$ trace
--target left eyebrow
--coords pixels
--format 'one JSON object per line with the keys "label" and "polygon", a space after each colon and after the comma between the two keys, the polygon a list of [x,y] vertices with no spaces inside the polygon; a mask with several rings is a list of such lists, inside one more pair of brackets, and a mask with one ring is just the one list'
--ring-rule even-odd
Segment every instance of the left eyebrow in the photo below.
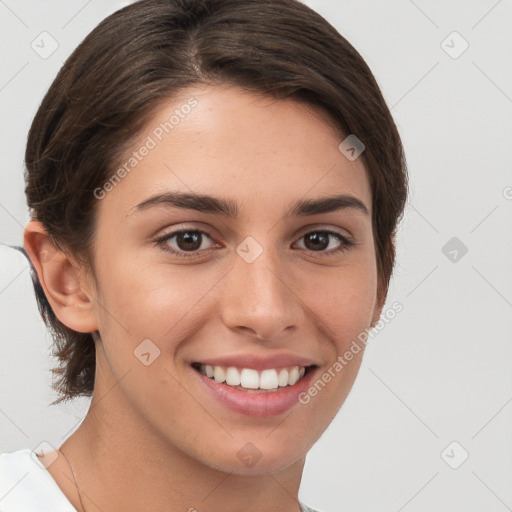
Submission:
{"label": "left eyebrow", "polygon": [[354,196],[342,194],[343,195],[330,196],[323,198],[305,200],[301,200],[294,204],[294,205],[290,212],[291,215],[304,216],[333,212],[345,209],[354,209],[359,211],[366,215],[369,215],[368,209],[362,201]]}
{"label": "left eyebrow", "polygon": [[[218,214],[234,218],[237,218],[239,211],[236,201],[229,199],[225,199],[202,194],[190,193],[167,192],[153,196],[141,202],[135,207],[136,211],[142,211],[158,205],[165,205],[171,207],[194,210],[207,213]],[[368,209],[362,201],[354,196],[344,194],[313,199],[300,200],[293,204],[288,213],[289,215],[302,217],[348,209],[357,210],[368,216]]]}

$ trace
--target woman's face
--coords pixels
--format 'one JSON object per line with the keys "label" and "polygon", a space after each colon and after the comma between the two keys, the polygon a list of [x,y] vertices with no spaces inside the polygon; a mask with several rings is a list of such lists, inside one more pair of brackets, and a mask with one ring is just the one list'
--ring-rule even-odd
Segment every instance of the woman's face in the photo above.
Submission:
{"label": "woman's face", "polygon": [[[105,386],[111,376],[127,410],[123,414],[138,428],[207,466],[236,473],[255,474],[282,469],[302,458],[335,416],[351,388],[360,365],[363,349],[336,371],[333,365],[378,315],[376,263],[371,220],[371,192],[362,159],[349,160],[337,149],[342,139],[323,114],[294,101],[279,101],[228,87],[194,87],[160,109],[120,164],[126,169],[99,196],[97,234],[94,244],[95,286],[94,313],[102,340],[98,352],[101,368],[95,384]],[[321,376],[316,394],[308,391]],[[340,196],[339,201],[318,202]]]}

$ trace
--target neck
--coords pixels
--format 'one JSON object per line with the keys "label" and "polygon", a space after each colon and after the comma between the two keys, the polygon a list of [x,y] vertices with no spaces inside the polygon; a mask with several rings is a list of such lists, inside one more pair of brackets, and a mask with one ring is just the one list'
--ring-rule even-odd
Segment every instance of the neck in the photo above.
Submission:
{"label": "neck", "polygon": [[[107,510],[114,512],[129,510],[151,510],[157,512],[171,509],[192,512],[237,512],[243,506],[244,511],[279,510],[285,512],[299,512],[298,493],[305,457],[301,458],[280,472],[249,475],[242,475],[218,470],[176,448],[143,423],[137,415],[113,388],[108,394],[95,392],[88,414],[77,430],[61,445],[74,470],[81,493],[81,499],[86,511]],[[77,498],[73,492],[73,503]]]}

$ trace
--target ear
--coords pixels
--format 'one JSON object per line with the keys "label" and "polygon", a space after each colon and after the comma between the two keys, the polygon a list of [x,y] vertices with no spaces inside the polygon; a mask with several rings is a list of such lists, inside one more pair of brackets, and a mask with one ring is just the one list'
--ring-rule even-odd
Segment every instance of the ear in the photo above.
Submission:
{"label": "ear", "polygon": [[93,288],[90,281],[86,281],[85,273],[80,272],[80,268],[76,261],[59,249],[48,234],[40,221],[29,221],[24,232],[24,247],[36,271],[41,285],[54,313],[61,322],[69,328],[78,332],[95,332],[98,328],[95,314]]}

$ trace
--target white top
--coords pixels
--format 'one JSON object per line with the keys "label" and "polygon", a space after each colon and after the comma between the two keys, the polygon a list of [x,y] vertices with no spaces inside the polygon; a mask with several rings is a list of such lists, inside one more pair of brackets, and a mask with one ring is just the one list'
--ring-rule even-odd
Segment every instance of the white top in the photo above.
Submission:
{"label": "white top", "polygon": [[[76,512],[76,510],[64,495],[51,475],[33,451],[29,449],[21,449],[13,452],[0,454],[0,512]],[[317,512],[305,505],[299,504],[304,512]]]}
{"label": "white top", "polygon": [[63,493],[51,475],[33,451],[29,449],[22,449],[9,453],[0,454],[0,512],[76,512],[76,510]]}

